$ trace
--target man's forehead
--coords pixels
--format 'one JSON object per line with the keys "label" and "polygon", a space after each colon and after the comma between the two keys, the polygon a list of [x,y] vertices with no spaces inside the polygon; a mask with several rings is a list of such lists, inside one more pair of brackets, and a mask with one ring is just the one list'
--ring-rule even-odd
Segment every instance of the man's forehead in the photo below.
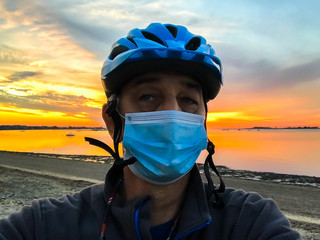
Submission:
{"label": "man's forehead", "polygon": [[149,72],[151,73],[146,73],[138,76],[134,78],[130,81],[128,85],[133,86],[137,86],[142,85],[148,83],[153,84],[157,84],[157,83],[162,81],[163,80],[168,79],[171,81],[175,81],[179,82],[182,86],[190,88],[194,88],[200,90],[201,92],[201,87],[199,83],[192,77],[188,75],[178,73],[170,72]]}

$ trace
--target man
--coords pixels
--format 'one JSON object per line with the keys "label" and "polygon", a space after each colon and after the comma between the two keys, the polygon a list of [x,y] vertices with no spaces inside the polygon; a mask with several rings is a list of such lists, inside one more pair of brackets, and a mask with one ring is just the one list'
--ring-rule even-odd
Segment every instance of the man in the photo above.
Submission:
{"label": "man", "polygon": [[[103,116],[110,134],[114,141],[114,151],[106,145],[94,139],[86,138],[89,142],[105,149],[114,157],[115,163],[108,173],[104,185],[94,185],[73,196],[65,196],[60,199],[46,199],[34,201],[31,207],[26,207],[21,211],[0,222],[0,239],[144,239],[239,239],[301,239],[298,233],[291,229],[287,220],[272,200],[267,200],[254,193],[248,194],[240,190],[226,189],[221,178],[219,187],[214,185],[209,172],[209,167],[220,177],[212,161],[214,146],[207,138],[205,127],[205,117],[207,113],[207,102],[216,97],[222,84],[220,60],[215,56],[214,51],[204,38],[192,34],[184,27],[167,24],[163,25],[158,23],[149,25],[146,29],[135,29],[114,44],[102,70],[102,80],[109,102],[103,106]],[[209,154],[205,162],[205,172],[208,183],[202,183],[195,161],[203,149],[207,149]],[[123,158],[120,157],[118,145],[123,142]]]}

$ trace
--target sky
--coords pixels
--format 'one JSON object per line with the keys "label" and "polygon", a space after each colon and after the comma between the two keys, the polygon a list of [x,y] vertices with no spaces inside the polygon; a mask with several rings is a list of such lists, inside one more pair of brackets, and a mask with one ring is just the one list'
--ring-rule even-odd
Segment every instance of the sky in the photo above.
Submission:
{"label": "sky", "polygon": [[320,126],[320,16],[318,12],[320,0],[272,0],[264,1],[242,0],[221,1],[157,0],[67,0],[0,0],[0,125],[14,125],[84,126],[93,127],[104,126],[101,116],[101,107],[106,100],[100,81],[100,73],[102,65],[110,50],[112,43],[125,36],[133,28],[144,28],[153,22],[170,23],[186,26],[191,32],[204,36],[215,50],[218,57],[222,60],[224,85],[218,97],[209,103],[208,126],[215,128],[242,128],[258,126],[275,127]]}

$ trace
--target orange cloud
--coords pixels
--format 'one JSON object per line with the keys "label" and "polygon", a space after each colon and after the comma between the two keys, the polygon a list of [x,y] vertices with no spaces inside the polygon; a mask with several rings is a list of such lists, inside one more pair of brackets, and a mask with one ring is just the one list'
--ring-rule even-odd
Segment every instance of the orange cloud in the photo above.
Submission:
{"label": "orange cloud", "polygon": [[207,119],[208,122],[212,122],[217,121],[224,119],[242,120],[253,121],[258,121],[263,120],[263,118],[258,116],[250,116],[243,112],[208,112]]}
{"label": "orange cloud", "polygon": [[78,114],[69,115],[63,112],[58,112],[38,110],[13,107],[12,106],[8,107],[0,105],[0,114],[1,124],[6,125],[36,125],[59,126],[101,126],[101,123],[93,121],[86,116],[87,114],[83,112]]}

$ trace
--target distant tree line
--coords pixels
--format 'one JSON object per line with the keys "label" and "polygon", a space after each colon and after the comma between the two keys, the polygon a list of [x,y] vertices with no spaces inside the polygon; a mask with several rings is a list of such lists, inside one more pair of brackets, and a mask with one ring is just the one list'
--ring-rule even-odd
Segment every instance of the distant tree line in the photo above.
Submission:
{"label": "distant tree line", "polygon": [[70,126],[66,127],[50,126],[36,126],[18,125],[0,125],[0,130],[47,130],[64,129],[84,129],[101,130],[105,130],[105,128],[101,127],[83,127],[85,126],[80,127],[76,127]]}
{"label": "distant tree line", "polygon": [[285,127],[281,128],[273,127],[258,127],[248,128],[251,129],[319,129],[319,127],[315,126],[305,126],[301,127]]}

